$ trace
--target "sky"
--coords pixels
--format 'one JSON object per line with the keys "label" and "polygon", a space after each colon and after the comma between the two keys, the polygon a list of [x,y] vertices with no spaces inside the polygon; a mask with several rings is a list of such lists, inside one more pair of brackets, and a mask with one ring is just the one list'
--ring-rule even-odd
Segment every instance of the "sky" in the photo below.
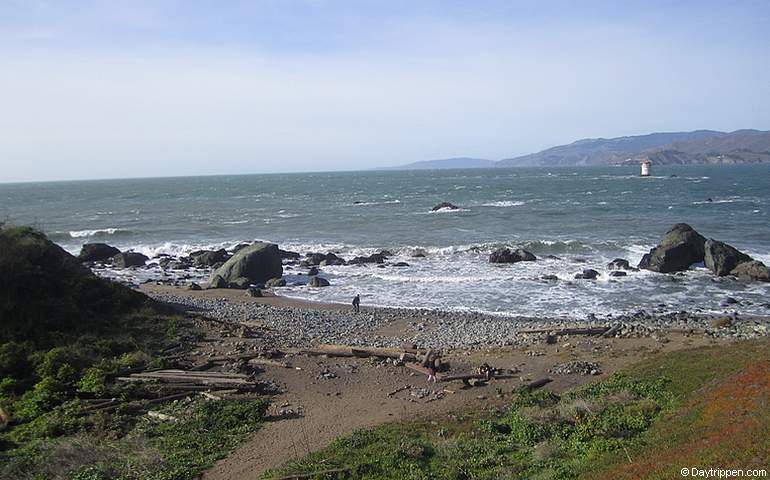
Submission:
{"label": "sky", "polygon": [[290,0],[216,1],[178,0],[86,1],[0,0],[0,182],[44,180],[367,169],[416,161],[459,156],[498,159],[530,153],[583,138],[623,136],[658,131],[770,129],[770,1],[577,1]]}

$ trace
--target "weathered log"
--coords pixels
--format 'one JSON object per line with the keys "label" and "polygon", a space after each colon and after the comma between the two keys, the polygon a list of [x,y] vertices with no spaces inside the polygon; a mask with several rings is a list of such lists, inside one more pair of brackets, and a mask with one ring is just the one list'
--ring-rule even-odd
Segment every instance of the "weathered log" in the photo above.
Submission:
{"label": "weathered log", "polygon": [[424,367],[429,367],[432,360],[433,351],[432,349],[428,349],[424,356],[423,356],[421,364]]}
{"label": "weathered log", "polygon": [[616,333],[622,329],[622,325],[620,324],[616,324],[604,332],[601,336],[607,338],[611,337],[616,334]]}
{"label": "weathered log", "polygon": [[431,375],[431,372],[426,368],[416,364],[412,363],[406,363],[405,366],[410,369],[416,372],[426,375],[426,376]]}
{"label": "weathered log", "polygon": [[533,390],[544,386],[549,383],[553,381],[552,379],[548,378],[542,378],[529,383],[525,385],[524,386],[525,389],[529,390]]}

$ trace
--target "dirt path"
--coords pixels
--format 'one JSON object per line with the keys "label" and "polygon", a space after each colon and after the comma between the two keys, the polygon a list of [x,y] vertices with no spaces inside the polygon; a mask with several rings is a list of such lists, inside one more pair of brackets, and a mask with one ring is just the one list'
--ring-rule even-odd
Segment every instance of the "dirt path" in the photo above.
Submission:
{"label": "dirt path", "polygon": [[[601,339],[574,337],[557,345],[546,345],[532,349],[494,349],[472,352],[456,352],[448,356],[453,371],[467,371],[484,362],[499,368],[517,368],[521,378],[491,381],[487,386],[463,389],[460,382],[435,385],[427,383],[423,376],[414,374],[408,369],[369,359],[345,358],[322,358],[297,355],[288,359],[302,370],[268,367],[264,375],[282,384],[287,392],[276,397],[269,413],[274,417],[248,441],[228,457],[220,461],[203,477],[207,480],[255,479],[264,471],[323,448],[337,438],[360,428],[391,422],[413,420],[422,417],[440,417],[456,411],[500,408],[509,399],[511,391],[523,382],[547,376],[555,380],[546,388],[558,392],[604,377],[617,370],[651,354],[714,343],[710,338],[669,335],[664,342],[651,339]],[[603,373],[599,376],[555,375],[547,373],[554,364],[577,359],[600,362]],[[388,394],[406,385],[436,391],[446,388],[453,391],[434,401],[432,395],[421,399],[410,394],[409,389],[389,396]],[[279,419],[278,414],[281,409],[303,409],[304,416],[288,419]]]}

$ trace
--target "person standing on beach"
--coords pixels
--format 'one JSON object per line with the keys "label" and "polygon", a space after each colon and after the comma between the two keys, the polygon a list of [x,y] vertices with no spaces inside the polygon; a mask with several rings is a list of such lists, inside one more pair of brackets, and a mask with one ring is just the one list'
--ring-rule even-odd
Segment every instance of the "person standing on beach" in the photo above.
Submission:
{"label": "person standing on beach", "polygon": [[357,294],[353,299],[352,303],[354,312],[358,313],[359,311],[360,313],[360,296]]}

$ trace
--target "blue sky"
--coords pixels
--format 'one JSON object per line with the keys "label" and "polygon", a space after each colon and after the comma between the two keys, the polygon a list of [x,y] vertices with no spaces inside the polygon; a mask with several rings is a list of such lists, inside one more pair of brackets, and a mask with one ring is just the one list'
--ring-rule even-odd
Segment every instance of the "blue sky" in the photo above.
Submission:
{"label": "blue sky", "polygon": [[315,0],[227,1],[88,1],[0,0],[0,181],[360,169],[452,156],[469,156],[497,159],[531,152],[586,137],[602,137],[704,128],[727,130],[770,127],[770,2],[646,1],[519,2],[515,1],[333,1]]}

